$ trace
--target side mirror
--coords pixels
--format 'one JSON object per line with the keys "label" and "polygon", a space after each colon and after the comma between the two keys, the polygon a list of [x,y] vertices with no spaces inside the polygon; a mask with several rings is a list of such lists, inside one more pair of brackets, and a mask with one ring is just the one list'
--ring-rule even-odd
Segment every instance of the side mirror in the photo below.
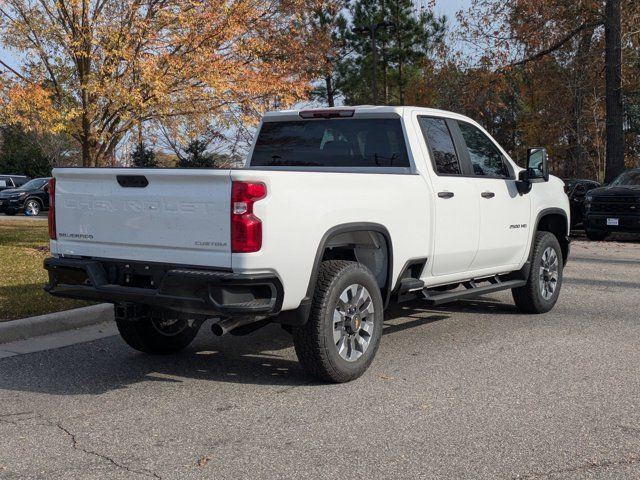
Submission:
{"label": "side mirror", "polygon": [[547,153],[544,148],[529,148],[527,151],[527,166],[526,168],[528,180],[542,180],[545,182],[549,182],[548,160]]}
{"label": "side mirror", "polygon": [[532,188],[532,183],[541,181],[545,182],[549,181],[548,161],[546,149],[542,148],[529,148],[527,151],[527,160],[526,169],[520,172],[516,185],[520,195],[528,194]]}

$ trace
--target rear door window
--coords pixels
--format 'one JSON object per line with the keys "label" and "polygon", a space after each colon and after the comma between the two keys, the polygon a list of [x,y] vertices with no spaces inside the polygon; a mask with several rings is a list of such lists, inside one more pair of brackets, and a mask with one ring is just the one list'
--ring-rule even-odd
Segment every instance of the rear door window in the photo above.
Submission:
{"label": "rear door window", "polygon": [[461,175],[461,168],[459,158],[449,129],[446,120],[440,118],[420,117],[419,122],[424,136],[431,153],[436,173],[440,175]]}
{"label": "rear door window", "polygon": [[332,119],[271,122],[265,122],[260,131],[250,164],[253,167],[281,166],[286,167],[410,167],[400,118],[385,118],[383,119]]}

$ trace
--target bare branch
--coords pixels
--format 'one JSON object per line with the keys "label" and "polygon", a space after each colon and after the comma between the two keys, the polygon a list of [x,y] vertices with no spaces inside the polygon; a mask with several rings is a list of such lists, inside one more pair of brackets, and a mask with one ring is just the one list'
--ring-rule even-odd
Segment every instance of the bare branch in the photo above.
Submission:
{"label": "bare branch", "polygon": [[576,28],[563,37],[558,41],[546,49],[542,50],[531,56],[511,64],[504,68],[521,66],[540,59],[560,49],[577,35],[583,31],[588,29],[592,29],[604,25],[604,21],[599,21],[597,22],[585,23]]}

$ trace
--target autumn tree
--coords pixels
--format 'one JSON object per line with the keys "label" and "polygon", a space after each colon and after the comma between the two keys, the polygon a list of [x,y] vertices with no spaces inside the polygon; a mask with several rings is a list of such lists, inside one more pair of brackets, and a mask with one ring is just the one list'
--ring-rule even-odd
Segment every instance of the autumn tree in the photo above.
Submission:
{"label": "autumn tree", "polygon": [[214,119],[243,121],[275,98],[282,107],[306,96],[314,69],[318,65],[317,46],[304,24],[308,16],[305,12],[322,4],[322,0],[284,0],[273,2],[258,0],[231,0],[224,2],[209,0],[5,0],[0,3],[0,33],[3,45],[18,52],[19,69],[0,57],[1,74],[0,106],[4,121],[38,131],[69,134],[81,145],[83,166],[102,165],[113,157],[117,147],[134,126],[142,124],[158,125],[188,119],[190,124],[203,129]]}
{"label": "autumn tree", "polygon": [[[566,126],[567,153],[574,175],[593,153],[588,149],[599,145],[598,131],[604,122],[606,133],[607,165],[606,178],[610,179],[624,167],[622,84],[621,69],[623,65],[621,55],[623,34],[635,21],[636,29],[640,19],[638,15],[638,2],[631,0],[530,1],[518,0],[506,3],[498,0],[473,0],[471,8],[459,17],[470,46],[478,46],[476,54],[490,59],[498,71],[508,75],[514,71],[524,74],[523,79],[549,91],[552,98],[558,90],[565,92],[564,103],[571,121]],[[605,122],[599,118],[606,105]],[[544,75],[553,72],[557,75],[550,77]],[[618,15],[621,7],[625,15]],[[549,101],[546,106],[553,107]]]}

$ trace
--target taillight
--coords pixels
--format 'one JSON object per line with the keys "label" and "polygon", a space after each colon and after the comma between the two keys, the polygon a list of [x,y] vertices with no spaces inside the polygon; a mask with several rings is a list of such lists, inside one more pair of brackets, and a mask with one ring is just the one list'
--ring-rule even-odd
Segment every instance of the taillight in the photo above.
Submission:
{"label": "taillight", "polygon": [[48,217],[48,223],[49,235],[50,239],[55,240],[57,239],[57,235],[55,213],[55,194],[56,178],[51,178],[48,183],[49,204]]}
{"label": "taillight", "polygon": [[248,253],[260,251],[262,244],[262,221],[253,214],[253,207],[255,202],[265,197],[267,192],[266,187],[263,183],[243,182],[233,182],[232,186],[231,205],[231,245],[233,253]]}

